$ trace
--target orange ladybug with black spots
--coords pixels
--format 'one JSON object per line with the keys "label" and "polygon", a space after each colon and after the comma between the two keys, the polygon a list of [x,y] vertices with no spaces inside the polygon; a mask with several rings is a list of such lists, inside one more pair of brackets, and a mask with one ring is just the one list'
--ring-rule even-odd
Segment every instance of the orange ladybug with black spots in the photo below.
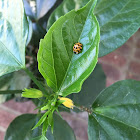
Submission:
{"label": "orange ladybug with black spots", "polygon": [[75,43],[73,47],[73,51],[75,54],[79,54],[82,50],[83,44],[82,45],[79,41],[78,43]]}

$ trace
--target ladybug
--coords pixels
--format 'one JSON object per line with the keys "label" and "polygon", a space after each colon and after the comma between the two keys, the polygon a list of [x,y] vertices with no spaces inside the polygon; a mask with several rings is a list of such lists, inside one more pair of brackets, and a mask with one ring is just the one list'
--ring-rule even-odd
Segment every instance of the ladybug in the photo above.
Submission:
{"label": "ladybug", "polygon": [[73,47],[73,51],[75,54],[79,54],[81,52],[83,44],[82,45],[79,41],[78,43],[75,43]]}

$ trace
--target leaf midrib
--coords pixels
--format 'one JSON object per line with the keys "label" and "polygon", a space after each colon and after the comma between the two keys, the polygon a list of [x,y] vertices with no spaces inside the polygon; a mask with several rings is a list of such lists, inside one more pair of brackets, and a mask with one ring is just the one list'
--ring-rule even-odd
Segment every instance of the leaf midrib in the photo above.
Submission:
{"label": "leaf midrib", "polygon": [[8,51],[5,52],[8,52],[11,56],[20,66],[21,68],[22,66],[22,65],[19,61],[10,51],[1,41],[0,42],[2,45],[1,46]]}
{"label": "leaf midrib", "polygon": [[[92,112],[100,116],[102,116],[109,119],[114,121],[120,123],[129,127],[137,130],[140,131],[140,129],[136,128],[138,127],[132,126],[131,126],[123,122],[118,120],[119,119],[114,119],[110,117],[103,114],[98,113],[96,112]],[[91,115],[95,118],[93,114]]]}
{"label": "leaf midrib", "polygon": [[[60,93],[62,86],[64,82],[68,72],[71,65],[71,62],[73,62],[71,61],[74,56],[74,54],[72,56],[68,67],[66,73],[60,86],[58,91],[57,92],[58,92],[58,95]],[[80,37],[81,37],[85,24],[85,22],[81,32],[80,37],[79,37],[80,40]],[[86,22],[88,17],[89,17],[90,9],[86,19],[85,21]],[[74,16],[73,21],[76,15]],[[92,7],[90,8],[91,9]],[[71,85],[73,84],[73,83]],[[93,4],[93,3],[92,3]],[[74,11],[74,10],[73,11]],[[64,24],[64,23],[63,23]],[[63,38],[62,38],[63,39]],[[64,40],[63,40],[64,41]],[[56,74],[55,74],[56,75]]]}
{"label": "leaf midrib", "polygon": [[[77,78],[73,83],[69,84],[66,88],[70,87],[72,84],[76,82],[79,78]],[[90,67],[90,64],[87,68],[87,69],[84,70],[81,75]],[[82,55],[79,57],[81,57],[85,54],[87,53],[87,52],[90,48]],[[96,36],[95,41],[97,37],[98,36]],[[96,48],[96,50],[97,50],[97,49]],[[75,61],[76,61],[76,60],[75,59]],[[80,75],[80,77],[81,77],[81,76]]]}
{"label": "leaf midrib", "polygon": [[[111,2],[109,6],[108,4],[108,6],[101,9],[97,11],[96,12],[96,8],[94,13],[95,15],[99,13],[105,9],[106,9],[116,2],[118,0],[114,0],[113,2],[112,0],[112,4]],[[102,2],[101,0],[100,3],[98,3],[97,7],[98,9],[98,5]]]}
{"label": "leaf midrib", "polygon": [[95,107],[93,108],[110,108],[122,106],[128,106],[126,105],[131,106],[136,105],[140,105],[140,103],[132,104],[128,103],[130,104],[123,104],[113,105],[107,106],[103,106],[97,107],[99,106]]}
{"label": "leaf midrib", "polygon": [[[111,139],[112,140],[113,140],[106,130],[105,130],[103,126],[102,128],[102,126],[99,122],[94,116],[93,114],[92,116],[100,126],[106,133]],[[100,129],[99,130],[100,132]]]}

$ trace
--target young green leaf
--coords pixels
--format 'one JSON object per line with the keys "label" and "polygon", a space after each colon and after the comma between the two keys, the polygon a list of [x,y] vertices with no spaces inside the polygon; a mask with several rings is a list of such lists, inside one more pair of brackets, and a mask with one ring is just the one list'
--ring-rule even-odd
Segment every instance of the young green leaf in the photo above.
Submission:
{"label": "young green leaf", "polygon": [[48,122],[48,118],[46,118],[43,124],[42,133],[44,135],[46,135],[47,130],[49,125]]}
{"label": "young green leaf", "polygon": [[2,0],[0,3],[0,76],[4,75],[4,74],[19,70],[20,69],[25,67],[25,48],[26,42],[28,35],[28,22],[26,17],[25,14],[22,0],[15,0],[14,2],[10,0]]}
{"label": "young green leaf", "polygon": [[49,111],[47,111],[41,118],[38,122],[32,129],[32,130],[36,128],[42,124],[46,119],[48,114],[49,114]]}
{"label": "young green leaf", "polygon": [[63,118],[57,108],[56,110],[58,114],[61,118],[62,120]]}
{"label": "young green leaf", "polygon": [[[73,10],[62,17],[58,20],[56,22],[50,29],[46,35],[44,39],[41,40],[38,54],[38,58],[39,70],[40,72],[47,81],[47,83],[58,95],[62,95],[64,96],[68,95],[73,92],[74,93],[79,92],[81,89],[82,84],[84,81],[90,74],[94,68],[97,62],[98,55],[99,35],[99,26],[95,16],[94,17],[93,12],[96,2],[96,0],[91,0],[86,6],[77,11]],[[74,54],[73,51],[73,46],[75,42],[79,42],[83,44],[83,48],[82,52],[78,54]]]}
{"label": "young green leaf", "polygon": [[56,106],[58,106],[62,104],[62,103],[66,101],[64,100],[58,100],[56,104]]}
{"label": "young green leaf", "polygon": [[51,127],[51,131],[53,135],[54,127],[54,120],[52,118]]}
{"label": "young green leaf", "polygon": [[123,139],[132,140],[139,140],[140,136],[140,85],[140,81],[128,80],[123,80],[125,81],[120,81],[107,88],[101,92],[101,93],[94,102],[92,106],[93,112],[89,117],[89,123],[88,130],[89,140],[97,139],[104,140],[119,140]]}
{"label": "young green leaf", "polygon": [[[99,0],[97,1],[97,5],[95,8],[94,13],[98,20],[99,21],[101,38],[99,50],[99,57],[103,56],[113,51],[122,45],[137,31],[140,26],[140,0]],[[62,4],[52,13],[48,21],[47,30],[48,30],[57,19],[73,9],[77,7],[82,7],[83,5],[84,4],[90,0],[64,0]]]}
{"label": "young green leaf", "polygon": [[46,110],[50,108],[50,105],[46,104],[48,105],[46,105],[41,108],[42,112],[44,110]]}
{"label": "young green leaf", "polygon": [[50,112],[48,116],[48,122],[50,126],[51,126],[53,119],[53,112]]}

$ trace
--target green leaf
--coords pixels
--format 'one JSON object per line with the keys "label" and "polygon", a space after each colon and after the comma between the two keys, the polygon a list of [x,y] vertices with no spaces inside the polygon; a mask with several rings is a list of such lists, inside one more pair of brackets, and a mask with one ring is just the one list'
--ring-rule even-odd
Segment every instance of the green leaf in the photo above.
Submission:
{"label": "green leaf", "polygon": [[[54,114],[54,123],[53,134],[54,140],[76,140],[74,133],[72,129],[68,124],[68,123],[59,117],[58,115]],[[48,138],[49,140],[49,137]]]}
{"label": "green leaf", "polygon": [[43,106],[41,109],[41,111],[46,110],[50,108],[50,105],[46,104],[48,105]]}
{"label": "green leaf", "polygon": [[[41,40],[38,55],[39,70],[40,72],[47,81],[48,86],[49,86],[59,95],[67,96],[68,95],[73,92],[74,93],[78,92],[81,90],[81,86],[84,81],[90,74],[94,68],[97,62],[98,55],[99,33],[99,28],[98,23],[95,16],[93,14],[93,10],[95,6],[96,2],[96,0],[91,0],[86,6],[77,11],[73,10],[58,20],[56,22],[50,29],[43,40]],[[73,46],[75,42],[80,42],[83,44],[83,48],[82,53],[76,54],[73,53]]]}
{"label": "green leaf", "polygon": [[[138,0],[98,0],[97,5],[95,8],[94,13],[99,21],[101,38],[99,50],[99,57],[103,56],[113,51],[122,45],[137,31],[140,26],[140,1]],[[84,3],[88,2],[88,0],[84,0],[84,2],[79,3],[80,0],[76,0],[74,3],[74,0],[64,0],[64,2],[53,12],[48,21],[47,29],[49,29],[51,26],[57,19],[65,14],[71,10],[77,7],[82,7]]]}
{"label": "green leaf", "polygon": [[29,17],[27,17],[29,25],[28,37],[26,41],[26,45],[27,47],[30,42],[32,38],[33,31],[32,22]]}
{"label": "green leaf", "polygon": [[[12,121],[7,130],[4,140],[30,140],[31,137],[32,139],[32,132],[31,130],[34,125],[36,121],[36,115],[34,114],[26,114],[19,116]],[[40,133],[38,136],[41,135]]]}
{"label": "green leaf", "polygon": [[77,94],[72,94],[68,97],[70,98],[74,101],[73,102],[79,105],[83,105],[84,106],[89,107],[93,104],[93,100],[95,100],[95,99],[100,92],[105,88],[106,78],[104,73],[101,67],[101,65],[97,64],[94,70],[87,80],[83,83],[82,90]]}
{"label": "green leaf", "polygon": [[89,140],[97,139],[104,140],[119,140],[123,139],[132,140],[139,140],[140,136],[140,81],[130,80],[123,80],[125,81],[120,81],[107,88],[101,92],[101,93],[94,102],[92,107],[93,111],[93,112],[89,117],[89,123],[88,130]]}
{"label": "green leaf", "polygon": [[54,120],[52,120],[51,125],[51,132],[53,135],[54,125]]}
{"label": "green leaf", "polygon": [[49,111],[47,111],[40,119],[36,125],[32,128],[32,130],[36,128],[42,124],[44,124],[42,123],[46,120],[48,113],[49,115]]}
{"label": "green leaf", "polygon": [[54,4],[55,4],[56,0],[42,0],[44,1],[40,0],[36,0],[37,16],[37,20],[38,19],[42,17],[51,9]]}
{"label": "green leaf", "polygon": [[43,135],[32,139],[30,140],[49,140]]}
{"label": "green leaf", "polygon": [[[41,130],[41,126],[40,128],[36,128],[35,130],[31,131],[32,128],[35,124],[37,120],[37,115],[35,114],[26,114],[22,115],[13,120],[12,122],[9,126],[6,132],[5,139],[3,140],[31,140],[32,138],[40,136],[42,132],[39,130]],[[58,115],[54,114],[54,131],[53,136],[50,130],[47,131],[47,136],[48,140],[76,140],[75,136],[74,135],[73,131],[70,127],[66,122],[67,121],[62,120]]]}
{"label": "green leaf", "polygon": [[15,0],[14,2],[10,0],[2,0],[0,6],[0,76],[4,75],[4,74],[19,70],[20,69],[25,67],[25,46],[28,35],[28,22],[24,12],[24,8],[23,5],[22,0]]}
{"label": "green leaf", "polygon": [[46,118],[43,124],[42,130],[42,134],[46,135],[47,130],[49,125],[48,123],[48,119]]}
{"label": "green leaf", "polygon": [[58,107],[56,110],[59,116],[63,119],[59,111],[58,112]]}
{"label": "green leaf", "polygon": [[53,120],[53,112],[50,112],[48,116],[48,122],[51,127]]}
{"label": "green leaf", "polygon": [[66,101],[64,100],[58,100],[56,104],[56,106],[58,106],[62,104],[62,103]]}
{"label": "green leaf", "polygon": [[70,11],[74,9],[77,10],[82,7],[86,5],[89,1],[90,0],[65,0],[57,7],[59,8],[56,8],[49,18],[48,21],[47,26],[47,30],[49,30],[49,29],[55,21],[59,19],[60,17],[64,15]]}
{"label": "green leaf", "polygon": [[113,0],[115,1],[109,0],[99,0],[94,12],[97,17],[98,20],[100,25],[101,41],[100,39],[99,55],[100,57],[105,55],[113,51],[122,45],[139,29],[140,25],[140,0]]}

